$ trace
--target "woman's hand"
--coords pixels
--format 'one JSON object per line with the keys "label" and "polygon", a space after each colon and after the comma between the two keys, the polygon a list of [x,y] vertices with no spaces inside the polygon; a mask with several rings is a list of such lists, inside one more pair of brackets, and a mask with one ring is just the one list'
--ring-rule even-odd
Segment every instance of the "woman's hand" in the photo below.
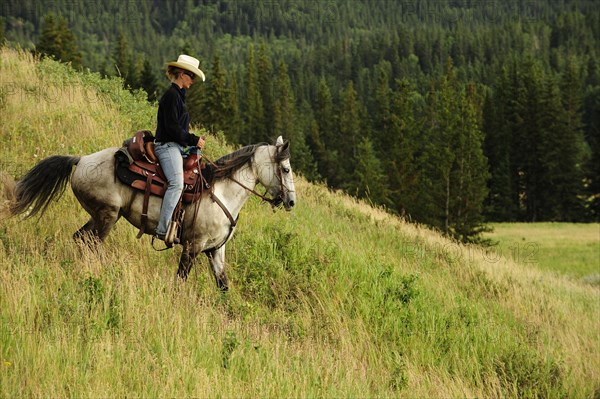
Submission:
{"label": "woman's hand", "polygon": [[202,150],[204,148],[205,142],[205,136],[201,136],[198,141],[197,145],[196,146]]}

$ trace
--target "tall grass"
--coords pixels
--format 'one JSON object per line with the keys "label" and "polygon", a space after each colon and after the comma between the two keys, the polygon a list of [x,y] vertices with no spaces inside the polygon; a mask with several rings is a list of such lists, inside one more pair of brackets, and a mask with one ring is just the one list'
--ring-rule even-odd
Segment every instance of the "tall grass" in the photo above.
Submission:
{"label": "tall grass", "polygon": [[[218,293],[205,259],[200,259],[186,284],[174,279],[180,249],[162,253],[153,252],[147,238],[135,239],[136,230],[121,220],[101,250],[96,252],[76,245],[70,237],[88,218],[69,191],[39,220],[7,219],[0,224],[0,396],[63,396],[334,397],[590,397],[600,393],[599,289],[518,262],[474,246],[463,246],[348,197],[297,178],[298,206],[292,213],[274,212],[253,198],[242,211],[238,232],[226,250],[231,290],[225,295]],[[79,75],[52,61],[41,62],[24,53],[3,49],[1,54],[0,131],[1,164],[5,173],[16,176],[50,154],[82,154],[117,145],[137,129],[152,127],[155,110],[140,98],[119,90],[119,81],[104,81],[91,74]],[[213,158],[229,150],[212,136],[209,151]],[[58,101],[39,93],[61,91],[69,92]]]}

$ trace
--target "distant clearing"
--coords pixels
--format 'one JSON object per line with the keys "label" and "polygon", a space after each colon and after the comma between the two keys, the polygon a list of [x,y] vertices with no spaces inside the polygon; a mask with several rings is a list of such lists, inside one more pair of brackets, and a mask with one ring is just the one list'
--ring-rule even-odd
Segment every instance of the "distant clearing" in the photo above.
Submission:
{"label": "distant clearing", "polygon": [[570,276],[582,278],[588,278],[595,275],[600,277],[600,224],[596,223],[585,224],[565,223],[500,223],[492,225],[494,231],[485,235],[498,243],[496,250],[506,257],[511,257],[520,263],[534,265],[544,270],[555,271]]}

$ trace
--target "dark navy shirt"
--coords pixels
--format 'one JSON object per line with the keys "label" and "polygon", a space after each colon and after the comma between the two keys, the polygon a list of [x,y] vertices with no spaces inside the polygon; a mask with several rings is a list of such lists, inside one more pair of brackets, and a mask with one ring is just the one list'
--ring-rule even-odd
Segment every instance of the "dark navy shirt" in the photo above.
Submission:
{"label": "dark navy shirt", "polygon": [[184,147],[197,145],[199,138],[193,134],[189,133],[189,129],[190,117],[185,102],[186,90],[173,83],[161,98],[159,102],[157,117],[156,142],[162,143],[171,142],[175,142]]}

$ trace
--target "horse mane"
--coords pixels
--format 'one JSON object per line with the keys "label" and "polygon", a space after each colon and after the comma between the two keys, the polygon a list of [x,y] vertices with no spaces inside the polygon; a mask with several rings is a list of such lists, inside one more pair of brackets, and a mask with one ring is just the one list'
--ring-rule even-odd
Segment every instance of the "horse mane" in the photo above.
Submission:
{"label": "horse mane", "polygon": [[[251,160],[259,147],[270,145],[265,143],[259,143],[246,146],[239,149],[216,160],[213,167],[213,179],[220,179],[230,177],[240,168]],[[280,162],[290,157],[289,146],[287,146],[281,151],[277,151],[275,162]]]}
{"label": "horse mane", "polygon": [[216,166],[213,171],[215,180],[229,177],[242,166],[249,162],[255,153],[258,147],[265,144],[254,144],[243,147],[229,154],[223,156],[215,161]]}

